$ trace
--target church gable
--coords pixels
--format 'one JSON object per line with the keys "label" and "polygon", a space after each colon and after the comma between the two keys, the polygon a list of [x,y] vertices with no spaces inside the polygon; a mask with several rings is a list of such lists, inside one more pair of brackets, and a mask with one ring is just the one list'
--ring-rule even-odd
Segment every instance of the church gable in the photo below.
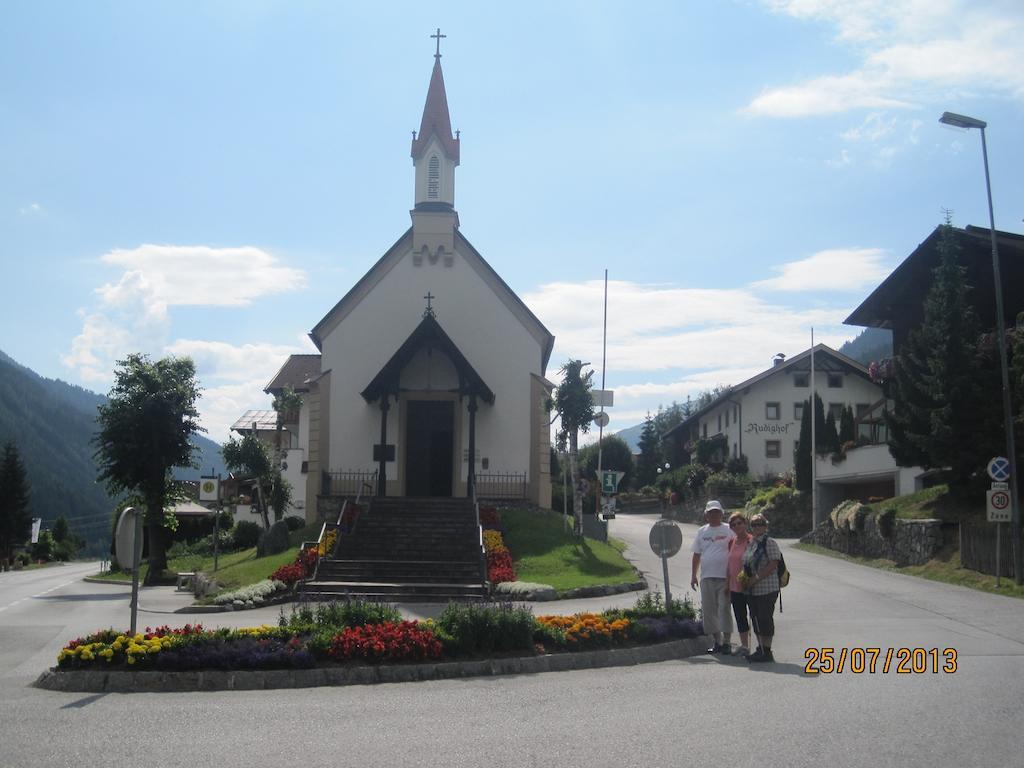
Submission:
{"label": "church gable", "polygon": [[[441,290],[449,280],[445,275],[435,272],[469,268],[479,281],[483,282],[492,295],[536,341],[541,353],[540,374],[544,375],[554,343],[554,337],[464,236],[459,231],[455,231],[455,249],[449,254],[441,254],[440,258],[431,258],[428,252],[413,250],[413,230],[409,229],[389,250],[352,288],[311,331],[310,336],[317,348],[323,350],[324,339],[361,303],[372,299],[371,295],[385,279],[398,279],[415,287],[409,293]],[[458,301],[458,294],[444,297],[438,297]],[[418,301],[419,296],[408,296]],[[452,282],[463,283],[459,278]]]}

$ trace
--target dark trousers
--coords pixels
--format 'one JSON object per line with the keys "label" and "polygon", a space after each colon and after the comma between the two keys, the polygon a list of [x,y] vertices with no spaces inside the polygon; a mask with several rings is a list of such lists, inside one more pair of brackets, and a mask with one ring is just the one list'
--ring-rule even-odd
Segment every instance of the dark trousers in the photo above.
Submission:
{"label": "dark trousers", "polygon": [[775,633],[774,619],[773,617],[775,604],[780,593],[776,591],[765,595],[748,595],[748,602],[754,631],[758,636],[773,637]]}
{"label": "dark trousers", "polygon": [[742,633],[748,632],[750,627],[748,620],[748,613],[749,597],[746,593],[731,591],[730,598],[736,624],[737,630]]}

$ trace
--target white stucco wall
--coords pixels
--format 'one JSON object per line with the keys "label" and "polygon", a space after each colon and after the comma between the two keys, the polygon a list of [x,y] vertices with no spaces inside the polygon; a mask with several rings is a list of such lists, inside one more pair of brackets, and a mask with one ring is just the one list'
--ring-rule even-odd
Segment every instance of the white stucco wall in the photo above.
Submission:
{"label": "white stucco wall", "polygon": [[[371,447],[379,441],[380,411],[377,404],[367,404],[359,394],[421,322],[427,292],[431,292],[437,321],[497,397],[493,406],[481,403],[477,415],[477,455],[488,458],[489,471],[518,472],[529,471],[530,429],[530,373],[541,374],[542,350],[538,342],[458,251],[451,267],[425,261],[415,267],[411,251],[403,255],[363,299],[322,340],[322,370],[331,370],[330,391],[329,468],[334,471],[375,469]],[[396,445],[396,462],[387,463],[389,481],[398,477],[398,464],[404,461],[402,409],[393,404],[388,416],[388,442]],[[455,406],[461,413],[461,433],[456,440],[456,462],[468,445],[468,417],[465,400]],[[406,371],[407,375],[425,385],[424,360],[415,360]],[[431,384],[439,398],[451,383],[442,379]],[[424,399],[418,394],[403,394],[402,399]],[[437,374],[444,375],[439,364]]]}
{"label": "white stucco wall", "polygon": [[[700,418],[700,437],[711,437],[719,433],[725,435],[728,441],[730,458],[740,452],[747,456],[749,471],[753,476],[776,475],[793,469],[795,445],[799,439],[801,422],[795,418],[794,405],[810,398],[811,388],[794,386],[794,374],[781,370],[742,390],[734,391],[730,398]],[[843,387],[829,388],[827,372],[815,371],[816,392],[822,400],[827,414],[830,404],[835,403],[852,407],[856,413],[857,404],[871,404],[882,398],[881,388],[866,379],[856,374],[843,374]],[[766,443],[773,440],[780,441],[780,454],[778,458],[768,458]],[[775,420],[767,418],[767,405],[770,401],[779,403],[779,418]]]}

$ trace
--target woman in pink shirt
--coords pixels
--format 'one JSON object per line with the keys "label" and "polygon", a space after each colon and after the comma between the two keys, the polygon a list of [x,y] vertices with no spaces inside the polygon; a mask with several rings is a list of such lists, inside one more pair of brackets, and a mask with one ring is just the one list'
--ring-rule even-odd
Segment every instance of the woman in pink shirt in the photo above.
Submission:
{"label": "woman in pink shirt", "polygon": [[750,538],[748,534],[746,518],[739,512],[734,512],[729,519],[729,526],[736,536],[729,544],[729,548],[727,568],[727,580],[736,626],[740,636],[740,646],[737,650],[737,655],[749,656],[749,628],[747,595],[738,579],[739,574],[743,572],[743,556]]}

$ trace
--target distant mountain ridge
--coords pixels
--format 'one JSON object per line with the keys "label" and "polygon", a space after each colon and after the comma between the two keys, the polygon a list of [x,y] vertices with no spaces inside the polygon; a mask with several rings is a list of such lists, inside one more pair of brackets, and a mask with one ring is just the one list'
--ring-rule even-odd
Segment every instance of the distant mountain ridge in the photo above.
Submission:
{"label": "distant mountain ridge", "polygon": [[[98,481],[92,439],[96,431],[96,409],[107,397],[60,380],[43,378],[0,351],[0,447],[10,439],[16,443],[26,470],[31,491],[30,504],[32,515],[43,519],[43,526],[48,528],[61,513],[66,517],[73,531],[88,542],[88,551],[95,553],[105,551],[109,544],[112,511],[116,504]],[[193,441],[199,449],[196,457],[204,471],[225,472],[218,445],[202,436],[194,436]],[[175,476],[181,479],[199,478],[200,470],[176,470]]]}

